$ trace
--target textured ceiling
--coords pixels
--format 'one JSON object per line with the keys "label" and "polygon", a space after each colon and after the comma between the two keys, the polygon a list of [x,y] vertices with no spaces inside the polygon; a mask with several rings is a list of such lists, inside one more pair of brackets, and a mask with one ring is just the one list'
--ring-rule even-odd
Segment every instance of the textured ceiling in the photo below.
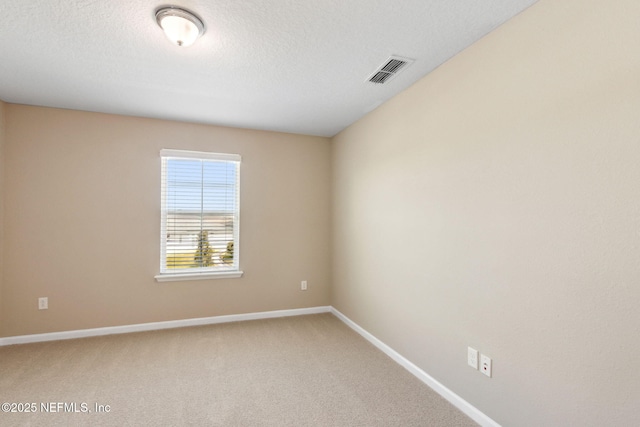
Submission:
{"label": "textured ceiling", "polygon": [[[16,103],[315,135],[332,136],[408,86],[519,12],[533,4],[536,0],[415,0],[390,1],[366,0],[177,0],[171,4],[161,0],[0,0],[0,100]],[[169,43],[154,20],[156,8],[170,4],[193,10],[203,19],[207,28],[205,35],[189,48],[180,48]],[[365,81],[391,54],[412,58],[416,61],[383,86]]]}

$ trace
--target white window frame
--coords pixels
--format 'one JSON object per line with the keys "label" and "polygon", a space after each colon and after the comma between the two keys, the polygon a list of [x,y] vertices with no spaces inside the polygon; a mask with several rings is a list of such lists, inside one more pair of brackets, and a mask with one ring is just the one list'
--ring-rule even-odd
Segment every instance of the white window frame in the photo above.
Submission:
{"label": "white window frame", "polygon": [[[241,156],[237,154],[202,152],[167,149],[163,149],[160,153],[162,163],[161,184],[161,229],[160,236],[161,242],[160,273],[154,277],[158,282],[232,278],[238,278],[242,276],[244,271],[240,270],[239,257],[240,252],[239,237],[240,203],[240,174]],[[225,268],[206,268],[180,269],[176,271],[166,268],[167,236],[168,199],[166,195],[167,184],[166,163],[167,159],[188,159],[236,162],[237,171],[236,178],[236,201],[233,232],[234,236],[234,262],[232,266]]]}

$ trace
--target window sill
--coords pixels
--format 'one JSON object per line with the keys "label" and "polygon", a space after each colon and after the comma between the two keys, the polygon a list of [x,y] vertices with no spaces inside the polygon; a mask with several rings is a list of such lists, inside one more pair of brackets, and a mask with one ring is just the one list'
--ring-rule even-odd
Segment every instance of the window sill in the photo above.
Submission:
{"label": "window sill", "polygon": [[197,280],[220,279],[239,278],[243,275],[243,271],[224,271],[220,272],[194,273],[171,273],[159,274],[155,276],[156,282],[182,281]]}

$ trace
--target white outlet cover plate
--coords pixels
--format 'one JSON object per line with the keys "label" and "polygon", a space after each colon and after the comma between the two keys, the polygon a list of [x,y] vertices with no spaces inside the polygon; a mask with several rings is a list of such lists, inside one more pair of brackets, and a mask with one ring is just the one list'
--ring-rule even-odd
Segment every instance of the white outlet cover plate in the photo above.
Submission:
{"label": "white outlet cover plate", "polygon": [[468,347],[468,365],[477,370],[478,368],[478,351],[470,347]]}
{"label": "white outlet cover plate", "polygon": [[492,375],[492,359],[485,355],[481,355],[480,360],[480,369],[483,374],[489,377],[493,376]]}

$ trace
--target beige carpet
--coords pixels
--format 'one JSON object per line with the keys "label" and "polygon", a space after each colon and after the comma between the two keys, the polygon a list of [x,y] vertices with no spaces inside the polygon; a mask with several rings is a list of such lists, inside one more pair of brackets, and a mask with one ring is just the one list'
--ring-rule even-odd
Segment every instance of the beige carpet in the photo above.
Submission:
{"label": "beige carpet", "polygon": [[[100,426],[475,426],[475,423],[345,325],[331,314],[312,315],[71,340],[0,347],[0,403],[36,404],[37,414],[0,412],[0,426],[88,425]],[[95,413],[96,405],[109,405],[109,412]],[[42,413],[45,406],[61,412]]]}

